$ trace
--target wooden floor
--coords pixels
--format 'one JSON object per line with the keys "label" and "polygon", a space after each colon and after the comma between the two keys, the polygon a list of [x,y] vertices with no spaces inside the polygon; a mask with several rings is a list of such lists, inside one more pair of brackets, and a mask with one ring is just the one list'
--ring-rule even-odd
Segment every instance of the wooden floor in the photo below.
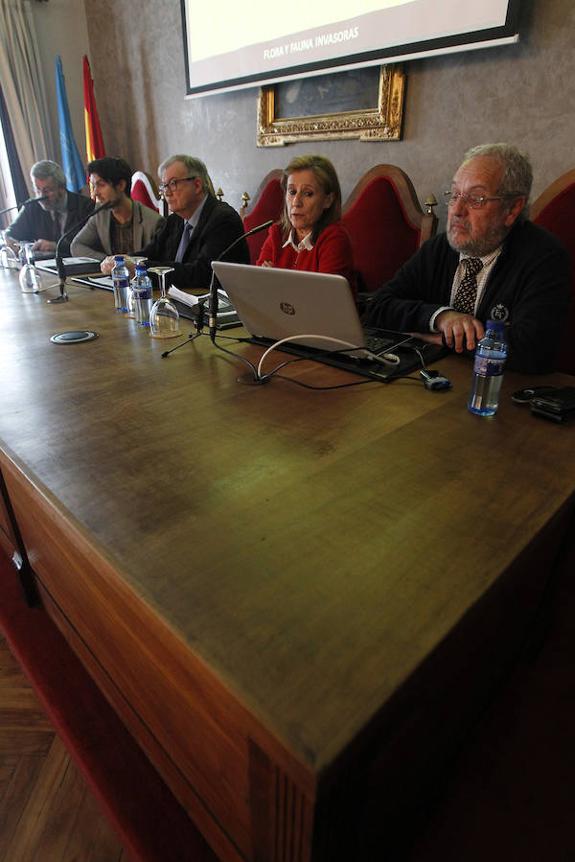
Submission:
{"label": "wooden floor", "polygon": [[128,858],[111,828],[101,813],[95,800],[48,721],[33,691],[10,652],[4,639],[0,633],[0,862],[128,862]]}

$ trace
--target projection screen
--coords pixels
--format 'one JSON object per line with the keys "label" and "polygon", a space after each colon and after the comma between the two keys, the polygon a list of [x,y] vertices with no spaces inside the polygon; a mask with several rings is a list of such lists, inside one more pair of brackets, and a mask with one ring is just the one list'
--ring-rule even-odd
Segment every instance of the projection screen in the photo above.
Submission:
{"label": "projection screen", "polygon": [[231,0],[212,0],[208,2],[181,0],[188,96],[271,83],[286,79],[443,53],[485,47],[517,41],[517,24],[519,0],[482,0],[473,4],[467,0],[353,0],[291,0],[288,4],[271,0],[250,0],[242,6]]}

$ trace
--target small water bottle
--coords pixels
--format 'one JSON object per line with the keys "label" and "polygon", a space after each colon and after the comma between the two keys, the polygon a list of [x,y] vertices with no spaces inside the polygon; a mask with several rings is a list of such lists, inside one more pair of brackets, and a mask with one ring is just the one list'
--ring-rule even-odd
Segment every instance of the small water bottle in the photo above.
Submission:
{"label": "small water bottle", "polygon": [[153,304],[152,287],[152,283],[147,271],[146,266],[142,263],[136,264],[135,276],[131,284],[132,293],[134,305],[134,313],[135,319],[141,326],[150,327],[150,312]]}
{"label": "small water bottle", "polygon": [[116,310],[126,314],[129,310],[128,306],[129,294],[129,271],[125,263],[124,255],[115,255],[115,264],[111,274],[112,279],[115,305]]}
{"label": "small water bottle", "polygon": [[487,320],[485,336],[479,341],[475,353],[472,388],[468,404],[468,409],[475,414],[483,416],[493,416],[497,411],[504,366],[507,356],[507,345],[505,339],[505,332],[504,321]]}

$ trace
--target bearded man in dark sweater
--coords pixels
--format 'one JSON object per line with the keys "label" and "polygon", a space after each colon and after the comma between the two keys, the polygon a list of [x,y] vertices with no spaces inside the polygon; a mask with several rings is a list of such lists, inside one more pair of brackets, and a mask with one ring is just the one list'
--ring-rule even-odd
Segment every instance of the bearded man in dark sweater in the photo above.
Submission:
{"label": "bearded man in dark sweater", "polygon": [[446,193],[448,208],[447,231],[428,241],[421,248],[374,297],[367,315],[367,324],[393,330],[413,332],[429,341],[445,345],[459,353],[473,350],[484,334],[485,322],[491,318],[505,321],[509,349],[508,368],[526,373],[544,373],[552,370],[570,298],[570,266],[567,252],[554,236],[527,220],[526,213],[532,181],[532,171],[528,158],[509,144],[488,144],[469,149],[453,179],[451,190]]}
{"label": "bearded man in dark sweater", "polygon": [[[32,166],[30,176],[37,199],[24,206],[6,232],[8,239],[24,242],[32,242],[36,258],[45,258],[54,257],[56,246],[59,239],[89,215],[94,210],[94,203],[89,197],[66,190],[66,176],[58,164],[49,160],[42,160]],[[69,256],[72,236],[60,244],[63,257]]]}

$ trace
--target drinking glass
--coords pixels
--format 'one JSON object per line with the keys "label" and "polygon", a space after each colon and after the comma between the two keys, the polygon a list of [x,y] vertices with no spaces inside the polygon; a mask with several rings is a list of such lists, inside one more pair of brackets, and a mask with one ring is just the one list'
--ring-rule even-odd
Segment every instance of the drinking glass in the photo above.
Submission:
{"label": "drinking glass", "polygon": [[148,272],[156,273],[159,277],[160,283],[160,297],[154,304],[150,312],[150,335],[155,338],[172,338],[180,335],[179,314],[175,306],[168,298],[166,292],[166,283],[165,281],[167,273],[173,271],[173,267],[168,267],[159,266],[149,268]]}
{"label": "drinking glass", "polygon": [[4,231],[0,231],[0,267],[7,269],[17,269],[19,265],[18,257],[14,250],[8,245]]}
{"label": "drinking glass", "polygon": [[24,247],[25,255],[25,262],[19,274],[19,281],[22,292],[27,293],[39,293],[49,289],[52,285],[46,284],[41,275],[36,268],[34,264],[33,247],[33,243],[25,243]]}

